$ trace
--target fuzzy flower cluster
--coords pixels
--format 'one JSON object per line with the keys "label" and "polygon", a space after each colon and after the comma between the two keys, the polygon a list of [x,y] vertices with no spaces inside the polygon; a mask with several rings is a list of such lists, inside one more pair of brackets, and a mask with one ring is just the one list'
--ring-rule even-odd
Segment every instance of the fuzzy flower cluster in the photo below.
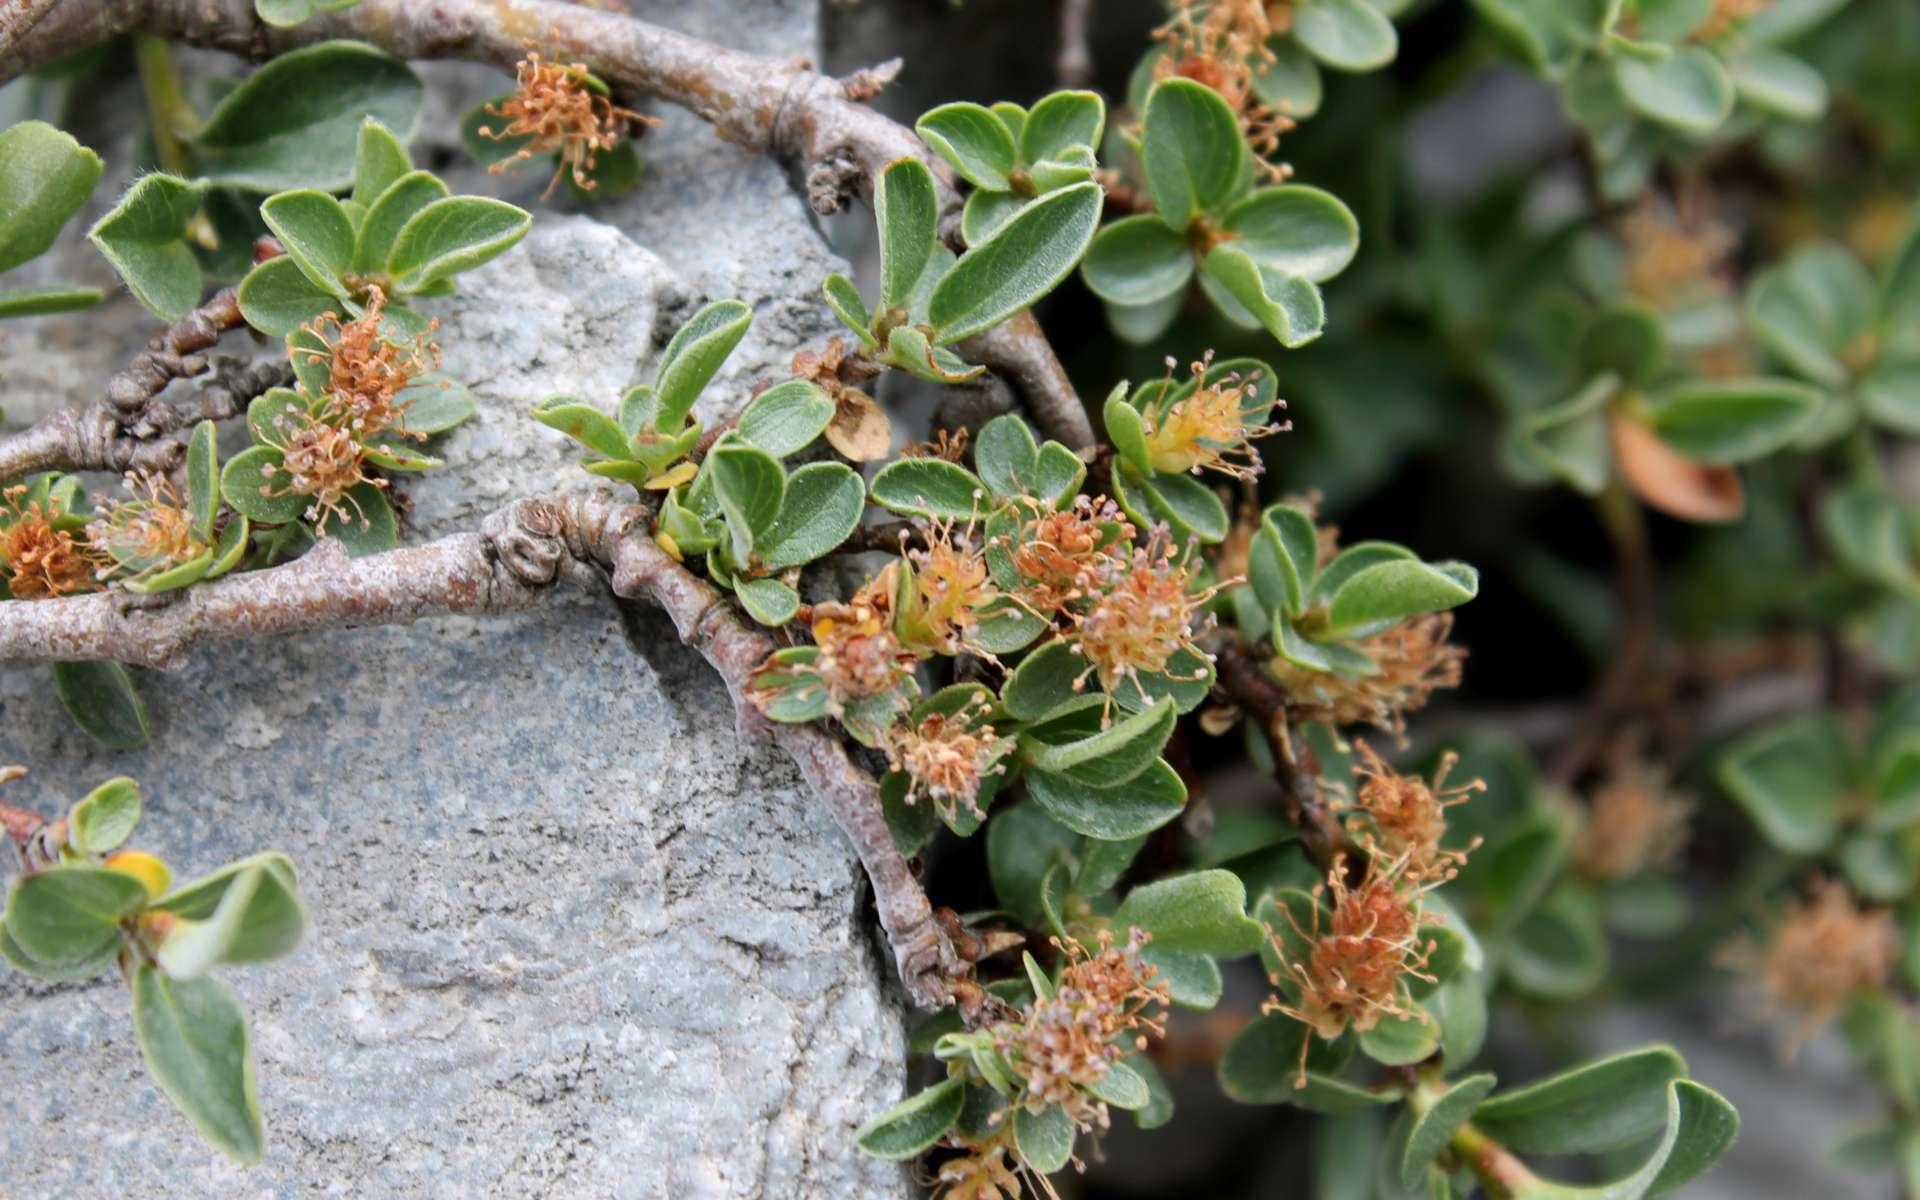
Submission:
{"label": "fuzzy flower cluster", "polygon": [[199,535],[189,510],[170,481],[163,476],[128,474],[122,484],[132,499],[97,498],[100,515],[87,526],[87,539],[106,556],[98,574],[102,580],[114,575],[128,581],[139,581],[159,575],[198,559],[209,548]]}
{"label": "fuzzy flower cluster", "polygon": [[891,572],[884,572],[859,590],[850,602],[815,605],[810,629],[819,654],[814,667],[829,699],[829,710],[839,715],[849,703],[877,697],[899,690],[912,676],[917,657],[901,643],[894,629]]}
{"label": "fuzzy flower cluster", "polygon": [[1338,726],[1366,724],[1403,737],[1406,714],[1424,708],[1435,690],[1459,686],[1466,649],[1449,641],[1453,623],[1452,613],[1420,614],[1351,644],[1372,658],[1378,669],[1370,675],[1351,675],[1302,669],[1276,654],[1268,669],[1287,691],[1290,712],[1300,719],[1325,722]]}
{"label": "fuzzy flower cluster", "polygon": [[996,1046],[1022,1084],[1017,1102],[1033,1113],[1050,1106],[1063,1110],[1081,1130],[1108,1125],[1107,1107],[1084,1090],[1105,1078],[1115,1061],[1146,1048],[1150,1036],[1164,1035],[1165,1012],[1170,1002],[1168,984],[1155,980],[1156,970],[1139,956],[1149,936],[1135,927],[1124,946],[1115,946],[1110,930],[1099,931],[1096,953],[1074,939],[1053,944],[1068,958],[1053,996],[1026,1005],[1020,1019],[994,1028]]}
{"label": "fuzzy flower cluster", "polygon": [[1900,954],[1900,937],[1891,912],[1884,908],[1862,908],[1843,883],[1816,877],[1804,899],[1791,904],[1762,943],[1747,939],[1728,946],[1721,961],[1747,975],[1758,988],[1763,1016],[1798,1018],[1786,1042],[1789,1054],[1829,1023],[1857,993],[1883,988]]}
{"label": "fuzzy flower cluster", "polygon": [[503,127],[481,126],[478,134],[493,140],[530,139],[512,156],[488,168],[495,175],[538,154],[558,153],[559,167],[543,196],[550,196],[564,174],[582,191],[592,191],[597,184],[590,176],[598,154],[614,149],[635,126],[658,122],[613,104],[583,63],[565,65],[543,62],[539,52],[530,48],[516,67],[516,91],[504,100],[487,106],[486,112],[507,122]]}
{"label": "fuzzy flower cluster", "polygon": [[26,501],[27,485],[17,485],[0,492],[0,576],[13,598],[23,600],[47,599],[98,589],[97,574],[106,564],[100,553],[72,528],[70,519],[57,502]]}
{"label": "fuzzy flower cluster", "polygon": [[1076,497],[1072,507],[1063,511],[1041,511],[1024,522],[1007,547],[1020,580],[1019,599],[1043,615],[1055,616],[1081,600],[1103,591],[1122,570],[1124,560],[1117,548],[1131,541],[1136,532],[1111,499],[1082,496]]}
{"label": "fuzzy flower cluster", "polygon": [[[305,326],[325,347],[296,347],[292,353],[327,365],[328,375],[323,398],[347,429],[363,440],[388,432],[404,433],[405,414],[412,402],[400,400],[400,395],[422,376],[440,368],[440,349],[430,338],[438,320],[429,323],[429,334],[413,339],[397,339],[381,328],[381,314],[386,302],[383,290],[370,286],[366,311],[361,317],[344,323],[330,312]],[[420,441],[425,435],[409,434]]]}
{"label": "fuzzy flower cluster", "polygon": [[[1262,1011],[1279,1011],[1300,1021],[1325,1040],[1333,1040],[1349,1029],[1368,1031],[1387,1018],[1429,1020],[1410,995],[1410,980],[1433,980],[1425,969],[1435,944],[1423,936],[1424,928],[1440,923],[1436,916],[1423,912],[1422,899],[1440,881],[1425,879],[1413,871],[1410,851],[1394,858],[1371,855],[1358,883],[1348,884],[1346,858],[1336,857],[1325,884],[1314,888],[1316,901],[1326,896],[1332,912],[1323,925],[1321,904],[1315,903],[1308,926],[1302,928],[1290,910],[1283,909],[1295,939],[1309,947],[1303,957],[1288,953],[1288,940],[1275,930],[1272,941],[1282,960],[1282,970],[1271,977],[1274,984],[1287,986],[1298,995],[1293,1001],[1271,996]],[[1308,1040],[1303,1042],[1296,1086],[1305,1087]]]}
{"label": "fuzzy flower cluster", "polygon": [[[1289,426],[1254,419],[1262,407],[1255,398],[1259,371],[1243,377],[1237,371],[1211,383],[1206,380],[1213,354],[1210,350],[1201,361],[1190,364],[1196,390],[1163,412],[1150,410],[1142,414],[1149,461],[1155,470],[1174,474],[1214,470],[1240,480],[1253,481],[1261,471],[1261,461],[1250,442],[1285,430]],[[1169,356],[1166,386],[1171,389],[1176,360]]]}
{"label": "fuzzy flower cluster", "polygon": [[952,714],[932,713],[917,722],[906,720],[889,729],[886,751],[891,769],[904,773],[910,783],[905,802],[911,804],[922,795],[949,821],[956,819],[962,806],[976,819],[986,819],[977,799],[983,782],[991,775],[1004,774],[1007,768],[1001,758],[1008,745],[985,721],[991,704],[984,697]]}
{"label": "fuzzy flower cluster", "polygon": [[1670,792],[1664,772],[1643,762],[1632,761],[1619,765],[1592,794],[1584,822],[1572,846],[1572,859],[1577,868],[1590,878],[1603,881],[1621,880],[1671,861],[1685,844],[1692,804],[1686,797]]}
{"label": "fuzzy flower cluster", "polygon": [[984,552],[973,536],[972,527],[957,528],[951,520],[944,520],[927,527],[923,546],[909,551],[906,557],[912,576],[902,621],[913,644],[950,657],[965,651],[991,658],[971,640],[986,608],[1003,597],[991,579]]}
{"label": "fuzzy flower cluster", "polygon": [[1359,828],[1361,842],[1374,857],[1406,858],[1409,877],[1442,882],[1454,876],[1478,841],[1463,849],[1449,849],[1441,845],[1447,831],[1446,810],[1465,803],[1487,786],[1479,778],[1449,787],[1445,781],[1458,762],[1457,752],[1445,751],[1430,782],[1417,776],[1403,776],[1386,764],[1372,747],[1362,741],[1355,744],[1359,759],[1354,768],[1354,785],[1338,806]]}
{"label": "fuzzy flower cluster", "polygon": [[1167,48],[1154,67],[1155,80],[1173,77],[1192,79],[1212,89],[1224,99],[1236,117],[1261,169],[1276,182],[1291,175],[1290,167],[1266,161],[1277,148],[1281,137],[1297,124],[1283,109],[1261,101],[1254,89],[1254,76],[1277,58],[1267,40],[1291,28],[1292,12],[1288,5],[1267,0],[1184,0],[1171,19],[1153,32],[1153,37]]}
{"label": "fuzzy flower cluster", "polygon": [[1173,658],[1184,650],[1211,659],[1197,648],[1195,639],[1206,632],[1212,617],[1201,615],[1221,586],[1196,587],[1194,565],[1178,556],[1164,525],[1155,529],[1144,545],[1127,544],[1127,553],[1109,586],[1084,614],[1074,614],[1078,633],[1073,647],[1087,662],[1085,677],[1092,674],[1109,695],[1127,679],[1138,683],[1141,674],[1167,674]]}
{"label": "fuzzy flower cluster", "polygon": [[304,514],[322,534],[333,521],[358,521],[364,529],[371,523],[352,491],[361,485],[385,488],[389,482],[375,473],[367,457],[368,442],[381,435],[409,436],[403,422],[410,402],[398,398],[413,381],[439,363],[439,351],[427,334],[413,340],[395,340],[381,330],[381,313],[386,300],[379,287],[372,287],[364,315],[343,323],[330,313],[305,326],[326,348],[296,348],[292,353],[326,358],[329,364],[327,389],[311,406],[281,414],[261,441],[282,451],[282,463],[263,467],[262,495],[274,498],[295,495],[311,501]]}
{"label": "fuzzy flower cluster", "polygon": [[1171,990],[1139,956],[1149,935],[1134,927],[1124,945],[1116,945],[1112,931],[1101,929],[1093,949],[1074,939],[1052,941],[1066,959],[1053,995],[1034,999],[1016,1015],[986,1030],[1016,1084],[1007,1110],[994,1115],[986,1132],[950,1131],[942,1144],[961,1153],[942,1162],[930,1181],[936,1200],[1016,1200],[1030,1193],[1057,1196],[1046,1177],[1031,1169],[1021,1156],[1008,1113],[1021,1107],[1032,1113],[1057,1108],[1082,1132],[1110,1127],[1108,1106],[1088,1092],[1108,1076],[1116,1062],[1147,1047],[1150,1038],[1164,1035]]}

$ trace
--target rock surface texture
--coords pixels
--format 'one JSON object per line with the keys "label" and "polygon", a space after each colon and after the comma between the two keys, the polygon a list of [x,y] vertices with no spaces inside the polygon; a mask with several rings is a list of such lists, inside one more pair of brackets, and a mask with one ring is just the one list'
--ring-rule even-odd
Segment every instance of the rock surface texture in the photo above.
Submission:
{"label": "rock surface texture", "polygon": [[[721,686],[656,612],[618,609],[584,570],[541,609],[518,616],[281,639],[208,650],[178,674],[140,676],[156,729],[146,750],[109,756],[67,722],[43,668],[0,668],[0,760],[34,768],[7,798],[51,813],[114,773],[136,777],[147,799],[140,841],[189,875],[258,849],[282,848],[298,863],[313,922],[308,942],[284,963],[224,973],[251,1008],[270,1143],[263,1166],[238,1169],[204,1146],[145,1077],[118,979],[59,987],[0,977],[0,1151],[6,1195],[753,1197],[893,1197],[908,1194],[904,1170],[860,1155],[851,1132],[900,1096],[905,1049],[897,991],[871,940],[862,874],[850,848],[777,752],[741,741]],[[834,263],[778,168],[718,141],[699,121],[675,111],[642,145],[649,173],[635,194],[581,216],[538,210],[534,232],[436,307],[446,367],[473,386],[480,414],[438,446],[449,468],[407,481],[409,541],[471,528],[507,498],[594,485],[565,441],[526,415],[543,395],[568,391],[606,405],[653,370],[667,335],[702,302],[735,295],[755,307],[754,327],[703,401],[704,417],[724,416],[830,328],[816,288]],[[634,3],[636,14],[757,51],[812,53],[814,6],[789,0]],[[91,356],[40,368],[30,381],[96,395],[113,361]],[[507,82],[492,71],[428,66],[429,87],[481,98]],[[70,320],[17,337],[6,358],[89,343]],[[453,104],[430,107],[415,154],[425,166],[449,152]],[[450,169],[456,187],[527,200],[546,180],[496,181]],[[133,311],[108,343],[146,327]],[[39,406],[9,398],[16,424]]]}

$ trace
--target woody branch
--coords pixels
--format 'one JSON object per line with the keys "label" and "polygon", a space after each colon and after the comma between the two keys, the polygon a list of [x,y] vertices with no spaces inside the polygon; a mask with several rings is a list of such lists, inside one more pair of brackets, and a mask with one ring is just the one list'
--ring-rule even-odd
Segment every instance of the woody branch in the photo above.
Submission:
{"label": "woody branch", "polygon": [[770,637],[747,624],[727,597],[660,550],[646,532],[648,509],[599,495],[516,502],[489,517],[481,530],[354,560],[331,538],[292,563],[192,587],[167,604],[143,605],[122,593],[107,592],[0,606],[0,662],[106,659],[156,668],[176,668],[204,644],[294,632],[405,623],[439,615],[504,613],[533,607],[557,580],[569,557],[608,569],[616,596],[657,604],[724,680],[745,732],[770,732],[853,843],[874,887],[876,907],[908,991],[920,1005],[937,1008],[955,1000],[972,1009],[981,997],[946,915],[933,909],[887,829],[873,776],[852,763],[840,742],[817,725],[770,725],[747,696],[752,672],[775,647]]}
{"label": "woody branch", "polygon": [[[63,0],[12,46],[0,48],[0,84],[38,65],[135,30],[257,58],[309,42],[342,37],[362,39],[408,59],[455,58],[489,62],[508,70],[524,55],[528,38],[554,58],[580,62],[626,95],[652,97],[682,106],[708,121],[722,137],[755,152],[771,154],[799,170],[815,208],[836,208],[851,190],[870,200],[875,179],[888,163],[909,155],[929,162],[939,182],[943,210],[957,212],[959,201],[944,164],[930,157],[914,133],[855,99],[872,94],[874,79],[863,75],[847,82],[819,73],[805,63],[732,50],[624,16],[550,0],[367,0],[348,10],[319,14],[293,29],[275,29],[258,19],[251,0]],[[1086,413],[1037,322],[1024,314],[958,346],[958,350],[1016,382],[1037,425],[1075,450],[1091,449],[1095,439]]]}

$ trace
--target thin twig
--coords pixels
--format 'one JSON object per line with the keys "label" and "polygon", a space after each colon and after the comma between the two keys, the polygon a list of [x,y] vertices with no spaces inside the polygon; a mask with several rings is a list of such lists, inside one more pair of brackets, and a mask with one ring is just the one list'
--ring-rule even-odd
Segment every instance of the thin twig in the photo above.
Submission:
{"label": "thin twig", "polygon": [[1058,0],[1059,18],[1059,46],[1055,63],[1058,87],[1062,89],[1083,88],[1092,80],[1094,67],[1089,40],[1089,26],[1092,13],[1092,0]]}
{"label": "thin twig", "polygon": [[[877,174],[901,157],[919,157],[935,170],[942,212],[957,214],[961,202],[944,164],[931,157],[914,133],[852,97],[866,89],[815,71],[804,62],[732,50],[621,15],[549,0],[367,0],[343,11],[321,13],[291,29],[275,29],[256,17],[252,0],[63,0],[37,26],[0,54],[0,84],[32,68],[135,30],[257,58],[300,45],[341,37],[365,40],[407,59],[451,58],[484,61],[512,71],[531,35],[551,58],[580,62],[623,94],[658,98],[687,108],[712,124],[722,138],[794,165],[815,203],[834,207],[833,179],[854,185],[869,201]],[[1037,322],[1028,314],[963,344],[962,354],[1015,378],[1042,429],[1078,451],[1094,444],[1086,413]]]}
{"label": "thin twig", "polygon": [[1657,613],[1654,569],[1644,514],[1638,503],[1617,481],[1598,499],[1597,510],[1614,550],[1623,612],[1622,629],[1605,674],[1596,687],[1580,729],[1551,764],[1548,777],[1558,786],[1568,787],[1600,757],[1618,719],[1630,709],[1652,663]]}
{"label": "thin twig", "polygon": [[1351,871],[1365,860],[1319,787],[1313,764],[1305,761],[1294,745],[1283,687],[1267,673],[1259,657],[1247,643],[1236,640],[1227,644],[1216,656],[1217,686],[1230,700],[1257,723],[1268,744],[1287,815],[1300,831],[1303,847],[1321,870],[1330,870],[1343,857]]}

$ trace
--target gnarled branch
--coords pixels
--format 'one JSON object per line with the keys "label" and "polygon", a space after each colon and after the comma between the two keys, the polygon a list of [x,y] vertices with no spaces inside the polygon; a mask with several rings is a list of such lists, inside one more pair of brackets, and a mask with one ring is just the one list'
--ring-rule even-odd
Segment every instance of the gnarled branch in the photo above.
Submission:
{"label": "gnarled branch", "polygon": [[330,537],[293,563],[201,584],[167,597],[135,598],[117,591],[0,605],[0,662],[105,659],[158,668],[177,668],[196,647],[213,642],[342,627],[402,624],[438,615],[503,613],[537,604],[570,556],[608,569],[616,596],[658,604],[722,677],[747,732],[767,732],[795,763],[852,842],[874,887],[876,906],[903,980],[916,1003],[933,1008],[957,1001],[971,1011],[985,999],[942,916],[932,908],[886,825],[876,780],[850,760],[842,744],[818,725],[770,724],[748,697],[751,673],[776,647],[769,636],[744,621],[728,596],[665,554],[647,533],[649,510],[599,493],[584,497],[517,501],[489,517],[481,530],[353,560]]}
{"label": "gnarled branch", "polygon": [[[292,29],[273,29],[257,17],[251,0],[63,0],[15,45],[0,52],[0,84],[29,69],[121,34],[140,31],[258,58],[301,44],[339,37],[360,38],[408,59],[453,58],[486,61],[511,71],[531,37],[549,57],[582,63],[622,93],[666,100],[701,115],[723,137],[756,152],[772,154],[794,167],[820,203],[830,202],[831,180],[855,183],[869,199],[877,173],[899,157],[918,157],[934,166],[944,210],[957,210],[960,201],[943,164],[931,158],[914,133],[855,99],[869,89],[816,72],[807,64],[724,48],[629,17],[548,0],[365,0],[349,10],[320,14]],[[966,344],[976,360],[1017,380],[1042,430],[1078,451],[1092,447],[1094,437],[1083,407],[1035,320],[1026,315]]]}

